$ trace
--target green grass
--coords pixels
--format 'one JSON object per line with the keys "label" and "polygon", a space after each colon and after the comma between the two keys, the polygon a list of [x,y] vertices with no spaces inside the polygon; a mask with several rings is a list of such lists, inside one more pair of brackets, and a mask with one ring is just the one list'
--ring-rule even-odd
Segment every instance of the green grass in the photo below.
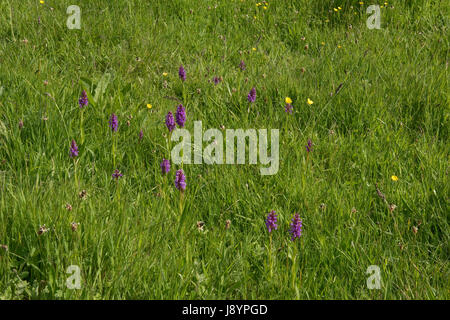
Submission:
{"label": "green grass", "polygon": [[[449,299],[449,161],[448,28],[449,6],[447,1],[391,1],[381,12],[381,30],[369,30],[366,25],[368,1],[362,6],[356,1],[269,1],[267,11],[252,1],[199,1],[81,0],[81,30],[68,30],[66,9],[74,1],[27,1],[7,0],[0,3],[0,242],[10,249],[0,249],[0,297],[6,299]],[[179,192],[174,187],[175,164],[167,177],[161,176],[159,165],[163,157],[168,158],[164,117],[179,104],[168,96],[181,99],[187,110],[187,127],[192,133],[194,120],[203,120],[203,128],[280,128],[280,169],[275,176],[260,176],[259,165],[183,165],[187,180],[182,221],[178,210]],[[114,168],[108,118],[114,111],[119,117],[115,166],[125,175],[116,183],[110,178]],[[81,268],[82,287],[79,291],[66,288],[67,266],[76,264]],[[295,211],[304,219],[301,241],[291,242],[287,228]],[[264,221],[270,209],[279,213],[279,229],[273,232],[270,268],[269,259],[269,237]],[[371,265],[381,267],[382,290],[368,290],[366,269]],[[86,141],[81,144],[79,95],[86,88],[90,101],[84,112],[83,128]],[[77,188],[74,175],[74,163],[68,156],[71,139],[78,141]],[[247,114],[247,94],[253,86],[258,90],[256,102]],[[389,203],[398,206],[392,213],[376,193],[376,182]],[[176,74],[181,63],[188,71],[184,87]],[[284,112],[284,97],[293,99],[294,114]],[[305,147],[308,138],[315,143],[307,159]],[[209,80],[220,75],[224,79],[217,87]],[[40,236],[37,232],[43,223],[51,229]],[[204,232],[197,230],[196,221],[205,221]],[[71,222],[80,222],[77,232],[71,230]],[[238,68],[241,59],[248,66],[244,72]],[[140,129],[145,133],[142,143],[137,140]],[[85,200],[79,199],[80,190],[88,192]],[[342,82],[341,91],[330,96]],[[70,212],[64,207],[68,202],[73,208]],[[226,231],[226,219],[232,223]],[[332,9],[341,6],[337,14]]]}

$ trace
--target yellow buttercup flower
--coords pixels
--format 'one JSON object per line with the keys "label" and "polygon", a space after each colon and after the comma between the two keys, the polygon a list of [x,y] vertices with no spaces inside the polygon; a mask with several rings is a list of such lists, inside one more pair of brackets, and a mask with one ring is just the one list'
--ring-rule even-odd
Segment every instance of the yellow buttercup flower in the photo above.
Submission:
{"label": "yellow buttercup flower", "polygon": [[167,72],[163,72],[162,76],[163,75],[165,77],[169,74]]}
{"label": "yellow buttercup flower", "polygon": [[147,104],[147,108],[150,109],[152,108],[152,105],[151,104]]}
{"label": "yellow buttercup flower", "polygon": [[342,48],[342,46],[340,45],[338,45],[337,48]]}
{"label": "yellow buttercup flower", "polygon": [[309,97],[307,100],[307,104],[310,105],[312,105],[314,103]]}
{"label": "yellow buttercup flower", "polygon": [[324,45],[325,45],[325,42],[322,41],[321,44]]}
{"label": "yellow buttercup flower", "polygon": [[395,175],[392,175],[391,178],[393,181],[398,181],[399,178]]}
{"label": "yellow buttercup flower", "polygon": [[365,3],[361,1],[360,0],[359,4],[362,5]]}
{"label": "yellow buttercup flower", "polygon": [[286,97],[285,100],[285,101],[287,104],[291,104],[292,103],[292,99],[290,97]]}
{"label": "yellow buttercup flower", "polygon": [[337,8],[340,10],[342,10],[342,8],[340,7]]}
{"label": "yellow buttercup flower", "polygon": [[336,12],[339,10],[335,8],[333,10]]}
{"label": "yellow buttercup flower", "polygon": [[40,0],[40,4],[44,4],[46,2],[44,0]]}
{"label": "yellow buttercup flower", "polygon": [[253,47],[252,50],[255,51],[256,51],[256,48]]}

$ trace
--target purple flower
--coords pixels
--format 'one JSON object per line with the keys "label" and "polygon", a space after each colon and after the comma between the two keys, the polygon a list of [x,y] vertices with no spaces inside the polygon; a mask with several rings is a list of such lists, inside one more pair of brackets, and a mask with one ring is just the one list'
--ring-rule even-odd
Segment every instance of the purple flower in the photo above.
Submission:
{"label": "purple flower", "polygon": [[255,102],[256,98],[256,89],[253,87],[250,91],[247,97],[248,101],[251,103]]}
{"label": "purple flower", "polygon": [[290,104],[286,104],[285,108],[285,112],[288,113],[292,114],[293,112],[293,106]]}
{"label": "purple flower", "polygon": [[163,159],[160,165],[162,172],[163,175],[168,173],[170,170],[170,161],[166,159],[163,158]]}
{"label": "purple flower", "polygon": [[116,168],[112,175],[112,178],[117,180],[118,179],[123,176],[122,172],[121,174],[120,171],[117,169]]}
{"label": "purple flower", "polygon": [[222,80],[222,78],[220,77],[215,76],[213,79],[215,85],[218,85]]}
{"label": "purple flower", "polygon": [[176,122],[180,127],[184,127],[184,126],[186,119],[186,113],[184,108],[182,104],[180,104],[177,109],[176,114]]}
{"label": "purple flower", "polygon": [[246,66],[243,60],[241,60],[239,66],[239,67],[242,71],[246,70]]}
{"label": "purple flower", "polygon": [[183,191],[185,190],[186,186],[186,181],[184,173],[182,169],[178,170],[177,170],[175,178],[175,185],[178,190]]}
{"label": "purple flower", "polygon": [[117,116],[113,113],[111,116],[109,121],[109,125],[112,131],[114,132],[118,130],[118,120]]}
{"label": "purple flower", "polygon": [[74,139],[72,139],[69,155],[72,159],[73,158],[78,156],[78,148],[76,143]]}
{"label": "purple flower", "polygon": [[272,210],[268,215],[265,223],[269,233],[274,229],[275,230],[277,230],[277,215],[275,214],[276,212]]}
{"label": "purple flower", "polygon": [[20,120],[18,125],[20,130],[21,129],[22,129],[24,125],[23,120]]}
{"label": "purple flower", "polygon": [[81,109],[86,106],[88,105],[88,100],[87,95],[85,90],[83,90],[81,95],[78,101],[79,105],[79,106]]}
{"label": "purple flower", "polygon": [[312,143],[310,139],[308,139],[308,142],[306,146],[305,146],[308,153],[312,151]]}
{"label": "purple flower", "polygon": [[300,218],[298,213],[295,213],[295,214],[290,225],[290,229],[289,231],[291,234],[291,241],[293,241],[297,238],[300,238],[302,231],[302,219]]}
{"label": "purple flower", "polygon": [[143,138],[143,130],[141,129],[139,133],[139,143]]}
{"label": "purple flower", "polygon": [[167,115],[166,114],[166,118],[165,122],[167,127],[170,133],[171,132],[176,128],[174,127],[176,127],[172,112],[169,111]]}
{"label": "purple flower", "polygon": [[179,67],[179,71],[178,73],[181,80],[184,81],[186,80],[186,74],[185,70],[182,65]]}

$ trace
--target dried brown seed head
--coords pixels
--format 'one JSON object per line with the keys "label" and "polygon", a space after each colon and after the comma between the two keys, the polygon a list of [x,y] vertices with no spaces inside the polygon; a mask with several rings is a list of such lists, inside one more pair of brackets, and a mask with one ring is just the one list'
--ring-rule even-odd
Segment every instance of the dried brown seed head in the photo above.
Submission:
{"label": "dried brown seed head", "polygon": [[204,229],[203,229],[205,225],[206,224],[202,221],[197,221],[197,225],[196,223],[198,231],[204,231]]}
{"label": "dried brown seed head", "polygon": [[87,196],[87,192],[86,190],[82,190],[79,194],[79,198],[83,200],[86,200]]}
{"label": "dried brown seed head", "polygon": [[77,231],[79,224],[80,223],[72,222],[71,224],[71,228],[73,232]]}
{"label": "dried brown seed head", "polygon": [[38,231],[38,235],[41,235],[49,231],[49,230],[45,225],[45,224],[41,226],[40,226]]}
{"label": "dried brown seed head", "polygon": [[376,191],[378,195],[381,199],[386,200],[386,198],[384,194],[382,193],[378,187],[378,186],[377,182],[375,185],[376,187]]}

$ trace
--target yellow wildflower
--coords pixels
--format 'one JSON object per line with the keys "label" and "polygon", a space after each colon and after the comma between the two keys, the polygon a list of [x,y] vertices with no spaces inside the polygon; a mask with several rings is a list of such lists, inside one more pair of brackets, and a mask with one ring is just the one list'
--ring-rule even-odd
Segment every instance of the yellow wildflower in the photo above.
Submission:
{"label": "yellow wildflower", "polygon": [[393,181],[398,181],[399,178],[395,175],[392,175],[391,178]]}
{"label": "yellow wildflower", "polygon": [[309,97],[307,100],[307,104],[310,105],[312,105],[314,103]]}
{"label": "yellow wildflower", "polygon": [[147,108],[150,109],[152,108],[152,105],[151,104],[147,104]]}
{"label": "yellow wildflower", "polygon": [[285,101],[287,104],[291,104],[292,103],[292,99],[290,97],[286,97],[285,100]]}

